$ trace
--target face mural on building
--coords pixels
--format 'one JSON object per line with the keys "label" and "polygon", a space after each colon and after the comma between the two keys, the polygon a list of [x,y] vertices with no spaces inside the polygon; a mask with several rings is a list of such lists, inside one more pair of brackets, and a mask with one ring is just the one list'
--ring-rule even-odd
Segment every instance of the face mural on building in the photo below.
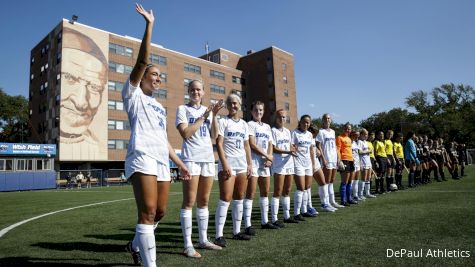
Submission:
{"label": "face mural on building", "polygon": [[71,25],[64,23],[62,38],[61,84],[60,103],[60,160],[107,160],[107,94],[106,90],[108,67],[106,55],[108,44],[108,35],[100,32],[87,33],[88,29],[80,27],[80,25]]}

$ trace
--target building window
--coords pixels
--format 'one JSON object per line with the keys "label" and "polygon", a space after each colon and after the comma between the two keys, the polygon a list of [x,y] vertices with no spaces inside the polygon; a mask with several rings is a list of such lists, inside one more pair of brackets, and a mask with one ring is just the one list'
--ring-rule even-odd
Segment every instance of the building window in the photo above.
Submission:
{"label": "building window", "polygon": [[212,84],[211,83],[210,88],[211,92],[222,94],[225,94],[225,87]]}
{"label": "building window", "polygon": [[120,55],[131,57],[133,56],[133,49],[128,47],[127,47],[112,43],[109,43],[109,52]]}
{"label": "building window", "polygon": [[167,82],[167,77],[168,77],[167,73],[161,73],[160,76],[162,84],[163,82]]}
{"label": "building window", "polygon": [[61,57],[62,57],[61,53],[57,53],[56,58],[56,64],[59,64],[61,61]]}
{"label": "building window", "polygon": [[191,79],[185,78],[184,81],[184,88],[185,94],[188,94],[188,87],[189,83],[193,80]]}
{"label": "building window", "polygon": [[288,83],[287,78],[286,76],[283,76],[283,80],[286,85]]}
{"label": "building window", "polygon": [[57,38],[57,42],[58,44],[61,43],[62,39],[62,31],[60,31],[57,35],[56,40]]}
{"label": "building window", "polygon": [[108,140],[108,149],[127,149],[128,147],[128,140]]}
{"label": "building window", "polygon": [[288,89],[284,89],[284,96],[288,97],[289,94]]}
{"label": "building window", "polygon": [[167,65],[167,58],[159,55],[153,54],[150,55],[150,60],[152,64]]}
{"label": "building window", "polygon": [[285,102],[284,106],[285,104],[285,110],[290,110],[290,106],[288,102]]}
{"label": "building window", "polygon": [[109,71],[126,74],[130,74],[131,73],[133,68],[130,66],[118,63],[113,62],[109,62]]}
{"label": "building window", "polygon": [[130,126],[129,121],[111,120],[109,120],[108,123],[108,129],[115,130],[130,130]]}
{"label": "building window", "polygon": [[156,98],[166,99],[167,97],[167,90],[165,89],[158,89],[158,90],[153,92],[152,96]]}
{"label": "building window", "polygon": [[109,101],[108,102],[108,109],[113,110],[124,110],[123,103],[124,102],[119,101],[115,101],[111,100]]}
{"label": "building window", "polygon": [[232,82],[235,83],[240,84],[241,82],[241,78],[234,76],[232,76]]}
{"label": "building window", "polygon": [[191,72],[199,74],[201,74],[201,67],[199,66],[187,63],[185,63],[184,67],[184,71]]}
{"label": "building window", "polygon": [[210,77],[213,77],[224,81],[225,79],[225,75],[224,73],[212,70],[210,70]]}
{"label": "building window", "polygon": [[190,99],[190,96],[187,94],[185,94],[184,97],[184,104],[188,104]]}
{"label": "building window", "polygon": [[219,63],[219,54],[214,54],[212,57],[212,62],[217,63]]}
{"label": "building window", "polygon": [[214,99],[210,99],[210,104],[213,105],[217,104],[219,101],[220,100]]}
{"label": "building window", "polygon": [[108,90],[117,91],[122,91],[123,87],[124,87],[124,83],[116,81],[108,81]]}
{"label": "building window", "polygon": [[284,63],[282,63],[282,68],[284,72],[286,71],[287,67],[288,66]]}
{"label": "building window", "polygon": [[289,124],[290,124],[290,116],[287,116],[286,119],[286,123]]}
{"label": "building window", "polygon": [[31,74],[30,79],[31,80],[35,79],[34,78],[34,74]]}

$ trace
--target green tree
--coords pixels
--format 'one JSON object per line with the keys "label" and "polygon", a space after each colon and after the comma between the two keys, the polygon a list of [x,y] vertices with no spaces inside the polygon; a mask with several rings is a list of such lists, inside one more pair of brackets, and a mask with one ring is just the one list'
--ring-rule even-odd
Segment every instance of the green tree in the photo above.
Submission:
{"label": "green tree", "polygon": [[30,133],[30,128],[28,122],[28,101],[25,97],[21,96],[10,96],[4,92],[2,88],[0,88],[0,142],[25,142],[29,139]]}

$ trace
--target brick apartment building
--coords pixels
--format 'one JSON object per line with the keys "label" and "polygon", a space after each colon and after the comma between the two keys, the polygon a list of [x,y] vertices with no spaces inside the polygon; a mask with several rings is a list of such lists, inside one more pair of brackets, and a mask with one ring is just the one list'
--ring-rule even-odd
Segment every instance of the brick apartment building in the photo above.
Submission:
{"label": "brick apartment building", "polygon": [[[100,168],[100,169],[123,168],[127,145],[130,134],[128,118],[122,103],[121,90],[135,63],[141,40],[126,36],[122,36],[75,22],[63,19],[52,31],[31,50],[29,99],[30,121],[34,127],[31,142],[57,144],[58,148],[55,169]],[[293,55],[274,46],[255,52],[251,50],[244,56],[221,48],[199,57],[193,57],[152,43],[151,62],[158,65],[162,73],[162,87],[156,94],[157,99],[167,109],[167,124],[169,141],[176,150],[181,149],[182,140],[174,125],[177,106],[188,102],[187,83],[195,78],[203,81],[205,89],[204,105],[208,105],[233,93],[240,95],[243,99],[243,119],[248,120],[252,119],[249,109],[253,101],[259,100],[266,103],[264,121],[270,123],[276,110],[282,108],[287,110],[289,117],[286,127],[293,129],[297,124],[296,94]],[[219,114],[224,116],[227,112],[224,108]]]}

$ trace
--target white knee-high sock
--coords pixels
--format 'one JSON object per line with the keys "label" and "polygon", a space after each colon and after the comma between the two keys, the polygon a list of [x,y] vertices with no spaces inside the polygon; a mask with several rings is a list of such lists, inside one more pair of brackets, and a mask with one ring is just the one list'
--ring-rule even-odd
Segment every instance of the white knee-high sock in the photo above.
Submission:
{"label": "white knee-high sock", "polygon": [[311,192],[311,188],[309,188],[307,189],[308,205],[306,205],[310,208],[313,208],[312,197]]}
{"label": "white knee-high sock", "polygon": [[231,202],[226,202],[222,200],[218,200],[218,205],[216,211],[215,218],[216,238],[222,237],[223,235],[223,231],[226,219],[227,213],[230,203]]}
{"label": "white knee-high sock", "polygon": [[271,214],[272,223],[273,223],[278,220],[279,202],[279,198],[272,197],[271,202]]}
{"label": "white knee-high sock", "polygon": [[358,180],[352,180],[352,192],[353,190],[352,195],[355,197],[359,196],[358,195]]}
{"label": "white knee-high sock", "polygon": [[241,225],[243,214],[243,200],[234,200],[232,201],[233,205],[232,210],[233,230],[233,234],[235,235],[241,232]]}
{"label": "white knee-high sock", "polygon": [[282,205],[283,215],[284,219],[289,219],[290,217],[290,196],[286,196],[288,197],[281,197],[282,199]]}
{"label": "white knee-high sock", "polygon": [[182,209],[180,211],[180,219],[182,232],[184,240],[184,248],[188,247],[193,246],[191,238],[192,230],[192,210]]}
{"label": "white knee-high sock", "polygon": [[303,191],[302,202],[301,209],[301,213],[307,213],[308,196],[307,190],[305,190]]}
{"label": "white knee-high sock", "polygon": [[247,228],[251,226],[251,218],[253,201],[254,200],[245,198],[244,201],[243,206],[244,204],[244,214],[245,228]]}
{"label": "white knee-high sock", "polygon": [[364,187],[365,183],[363,180],[359,180],[358,189],[359,189],[358,192],[358,196],[361,197],[363,196]]}
{"label": "white knee-high sock", "polygon": [[154,232],[153,225],[141,224],[136,224],[136,235],[138,235],[138,244],[141,256],[144,266],[151,267],[156,267],[156,252],[155,237]]}
{"label": "white knee-high sock", "polygon": [[329,183],[331,184],[328,184],[328,190],[329,198],[329,202],[332,204],[336,204],[333,183]]}
{"label": "white knee-high sock", "polygon": [[204,243],[209,240],[208,239],[207,234],[209,219],[209,212],[208,207],[200,208],[196,207],[196,218],[198,227],[199,235],[199,242],[203,244]]}
{"label": "white knee-high sock", "polygon": [[261,213],[261,224],[265,224],[268,223],[268,214],[269,204],[268,197],[260,197],[259,201]]}
{"label": "white knee-high sock", "polygon": [[294,194],[294,215],[299,215],[300,213],[300,209],[302,205],[303,191],[296,190]]}
{"label": "white knee-high sock", "polygon": [[370,181],[366,181],[365,184],[365,192],[366,196],[370,195],[371,194],[370,191],[370,185],[371,185]]}
{"label": "white knee-high sock", "polygon": [[322,207],[327,205],[326,200],[327,195],[328,196],[328,187],[326,184],[318,187],[319,191],[319,195]]}

